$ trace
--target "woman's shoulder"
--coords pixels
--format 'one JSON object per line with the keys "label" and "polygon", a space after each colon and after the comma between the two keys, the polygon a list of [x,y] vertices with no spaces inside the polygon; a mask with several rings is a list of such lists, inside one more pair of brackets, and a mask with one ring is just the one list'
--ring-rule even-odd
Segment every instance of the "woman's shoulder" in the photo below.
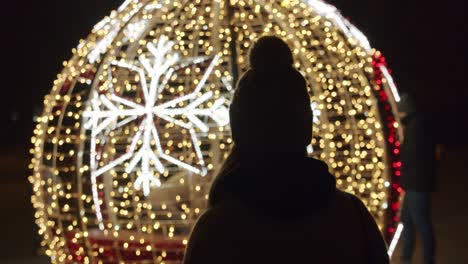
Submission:
{"label": "woman's shoulder", "polygon": [[334,201],[339,203],[341,204],[345,203],[343,204],[351,205],[352,203],[356,203],[360,201],[358,197],[354,195],[340,190],[336,190],[334,194],[333,199]]}
{"label": "woman's shoulder", "polygon": [[[220,219],[233,219],[238,217],[242,215],[251,215],[256,213],[241,203],[240,200],[234,197],[228,196],[214,206],[208,207],[198,220],[197,223],[210,224],[214,223]],[[331,199],[330,204],[328,207],[329,210],[337,210],[343,213],[353,211],[353,212],[360,211],[367,211],[367,209],[363,202],[356,196],[352,194],[338,190],[336,190],[333,195]]]}
{"label": "woman's shoulder", "polygon": [[370,225],[368,224],[376,225],[375,221],[368,209],[364,203],[360,198],[355,195],[346,192],[338,191],[335,196],[337,207],[336,210],[344,212],[348,211],[348,216],[353,218],[357,220],[365,225]]}
{"label": "woman's shoulder", "polygon": [[214,206],[208,207],[200,216],[197,220],[192,230],[191,236],[191,240],[204,240],[203,244],[217,243],[218,239],[222,241],[223,237],[236,235],[233,229],[239,228],[244,224],[238,219],[246,213],[241,211],[240,205],[236,205],[234,201],[224,200],[218,203]]}
{"label": "woman's shoulder", "polygon": [[197,221],[197,223],[212,223],[220,219],[224,219],[230,215],[238,214],[239,210],[245,210],[241,203],[236,199],[231,197],[231,195],[225,194],[225,196],[222,200],[218,202],[213,206],[209,206],[202,214]]}
{"label": "woman's shoulder", "polygon": [[330,209],[337,212],[341,215],[346,215],[353,218],[360,218],[364,215],[370,214],[368,210],[364,203],[356,195],[338,190],[337,189],[332,199]]}
{"label": "woman's shoulder", "polygon": [[230,245],[233,235],[235,234],[231,229],[236,226],[228,215],[229,211],[225,209],[227,204],[223,201],[214,206],[207,208],[200,216],[196,222],[191,232],[184,259],[184,264],[201,263],[220,263],[219,260],[224,258],[232,247],[233,249],[235,245]]}
{"label": "woman's shoulder", "polygon": [[360,198],[353,194],[339,190],[336,190],[335,192],[334,199],[337,200],[344,202],[353,204],[355,205],[364,206],[364,205]]}
{"label": "woman's shoulder", "polygon": [[341,192],[343,197],[343,199],[347,199],[351,204],[354,208],[362,213],[363,212],[368,213],[367,207],[365,205],[361,199],[355,195],[350,193],[345,192]]}

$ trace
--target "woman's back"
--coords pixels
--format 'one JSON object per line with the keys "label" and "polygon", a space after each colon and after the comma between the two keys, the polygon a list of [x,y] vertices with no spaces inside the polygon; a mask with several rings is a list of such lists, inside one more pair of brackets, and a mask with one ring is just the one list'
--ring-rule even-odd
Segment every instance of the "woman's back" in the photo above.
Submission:
{"label": "woman's back", "polygon": [[299,71],[293,69],[293,55],[287,44],[277,37],[261,37],[253,46],[249,58],[251,67],[239,80],[230,109],[230,122],[234,147],[211,189],[209,199],[210,207],[195,226],[189,241],[184,264],[278,263],[389,263],[385,245],[375,222],[360,200],[337,190],[335,177],[329,173],[328,166],[323,162],[306,156],[306,148],[312,141],[313,116],[306,81]]}
{"label": "woman's back", "polygon": [[186,254],[185,264],[202,263],[206,264],[217,263],[349,263],[389,263],[386,259],[386,248],[382,241],[380,234],[368,212],[358,199],[350,195],[337,190],[328,207],[322,209],[302,218],[291,221],[278,221],[268,216],[260,214],[255,210],[245,207],[240,201],[235,198],[226,199],[215,207],[208,210],[200,219],[190,239],[189,247]]}

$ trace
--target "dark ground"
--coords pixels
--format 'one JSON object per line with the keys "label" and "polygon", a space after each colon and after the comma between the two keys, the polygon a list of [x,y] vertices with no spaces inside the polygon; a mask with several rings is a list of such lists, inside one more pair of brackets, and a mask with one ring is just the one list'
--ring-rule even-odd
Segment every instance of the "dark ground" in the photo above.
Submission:
{"label": "dark ground", "polygon": [[[443,147],[443,151],[438,163],[438,190],[433,196],[433,215],[437,242],[438,264],[468,264],[468,252],[467,248],[468,242],[468,197],[466,189],[468,185],[468,175],[464,172],[468,163],[468,146],[447,145]],[[0,185],[0,211],[3,212],[0,221],[0,232],[4,239],[0,239],[0,263],[24,264],[47,263],[47,258],[35,256],[37,239],[34,235],[33,213],[29,201],[29,185],[26,180],[26,174],[20,172],[25,170],[26,160],[19,161],[8,156],[0,157],[1,162],[0,167],[9,168],[3,176],[9,179],[8,183]],[[398,249],[394,256],[398,257]],[[420,247],[416,253],[420,253]],[[9,154],[14,154],[14,150]],[[420,257],[415,259],[419,261]]]}

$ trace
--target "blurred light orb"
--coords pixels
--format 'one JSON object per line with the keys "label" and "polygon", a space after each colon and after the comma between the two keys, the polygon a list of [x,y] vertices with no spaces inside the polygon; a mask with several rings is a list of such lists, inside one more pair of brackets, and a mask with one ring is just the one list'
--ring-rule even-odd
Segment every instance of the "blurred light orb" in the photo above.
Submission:
{"label": "blurred light orb", "polygon": [[[398,120],[395,115],[398,93],[381,54],[372,48],[363,34],[346,20],[334,7],[319,0],[230,0],[164,1],[128,0],[96,25],[86,40],[81,40],[71,59],[63,63],[64,67],[44,101],[44,111],[34,130],[30,181],[34,189],[32,200],[43,246],[54,263],[119,263],[126,262],[180,263],[191,227],[206,207],[211,181],[230,150],[232,142],[229,126],[228,108],[237,79],[248,67],[248,51],[254,40],[263,35],[274,34],[282,37],[293,50],[296,68],[307,78],[314,115],[314,137],[308,149],[309,154],[328,163],[340,189],[358,195],[365,203],[388,239],[393,234],[397,219],[399,184],[399,161]],[[287,120],[278,120],[278,126],[288,126]]]}

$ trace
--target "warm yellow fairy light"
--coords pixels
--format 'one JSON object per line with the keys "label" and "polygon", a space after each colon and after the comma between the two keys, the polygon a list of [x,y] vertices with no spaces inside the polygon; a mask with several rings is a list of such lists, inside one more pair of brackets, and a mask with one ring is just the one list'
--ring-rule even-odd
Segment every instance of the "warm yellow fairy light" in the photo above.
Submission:
{"label": "warm yellow fairy light", "polygon": [[[148,260],[156,262],[180,259],[191,226],[206,206],[210,182],[226,156],[232,143],[226,118],[226,112],[237,77],[248,68],[247,57],[252,41],[264,34],[273,34],[283,37],[293,50],[297,67],[308,80],[314,115],[314,137],[309,148],[310,155],[326,161],[336,177],[339,188],[361,197],[379,224],[383,228],[390,184],[384,132],[375,94],[374,70],[371,63],[374,52],[362,34],[339,15],[336,10],[320,1],[281,0],[171,1],[128,0],[95,26],[91,34],[74,49],[72,59],[63,63],[64,69],[55,82],[51,92],[44,100],[44,111],[34,130],[30,179],[34,189],[32,201],[36,210],[35,216],[46,252],[54,262],[74,261],[81,262]],[[384,88],[391,94],[392,82],[384,78]]]}

